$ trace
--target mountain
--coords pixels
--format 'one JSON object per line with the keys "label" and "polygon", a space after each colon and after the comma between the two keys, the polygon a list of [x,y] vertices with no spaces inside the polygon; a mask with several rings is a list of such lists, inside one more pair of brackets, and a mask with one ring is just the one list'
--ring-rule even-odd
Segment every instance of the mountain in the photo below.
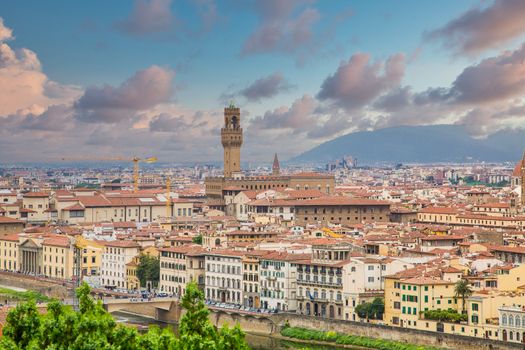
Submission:
{"label": "mountain", "polygon": [[521,158],[525,147],[525,130],[500,131],[482,139],[471,137],[463,125],[432,125],[430,126],[404,126],[387,128],[373,131],[356,132],[344,135],[322,144],[290,160],[290,163],[316,163],[333,161],[348,155],[358,159],[359,164],[370,164],[380,162],[405,162],[423,163],[446,162],[495,161],[516,161]]}

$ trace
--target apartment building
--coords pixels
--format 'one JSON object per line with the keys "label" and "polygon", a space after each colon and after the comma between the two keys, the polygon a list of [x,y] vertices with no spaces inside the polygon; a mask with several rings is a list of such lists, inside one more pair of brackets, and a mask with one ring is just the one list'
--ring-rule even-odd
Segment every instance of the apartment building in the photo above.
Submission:
{"label": "apartment building", "polygon": [[105,242],[104,250],[102,254],[101,275],[101,283],[104,287],[112,288],[127,289],[127,269],[126,265],[135,257],[140,253],[140,246],[136,243],[132,241],[116,241]]}
{"label": "apartment building", "polygon": [[301,314],[341,319],[343,318],[343,268],[349,259],[352,248],[350,244],[346,243],[334,243],[324,239],[320,239],[318,243],[312,244],[312,256],[308,259],[297,261],[297,295],[298,305],[297,312]]}
{"label": "apartment building", "polygon": [[187,283],[191,281],[197,282],[200,288],[204,289],[204,254],[205,250],[200,245],[187,244],[177,246],[167,247],[159,249],[160,255],[160,274],[159,289],[164,292],[172,293],[179,296],[184,294]]}
{"label": "apartment building", "polygon": [[7,271],[18,271],[20,266],[19,259],[19,247],[20,239],[18,234],[8,234],[10,235],[0,236],[0,269]]}
{"label": "apartment building", "polygon": [[243,278],[242,273],[242,259],[244,252],[229,250],[224,250],[215,250],[205,253],[206,279],[206,290],[205,295],[207,299],[218,302],[238,304],[242,304],[244,299],[243,295],[242,282]]}
{"label": "apartment building", "polygon": [[295,254],[284,252],[273,251],[266,254],[260,258],[260,275],[261,297],[261,304],[264,309],[274,309],[284,311],[291,311],[293,312],[297,310],[297,262],[308,258],[309,254]]}

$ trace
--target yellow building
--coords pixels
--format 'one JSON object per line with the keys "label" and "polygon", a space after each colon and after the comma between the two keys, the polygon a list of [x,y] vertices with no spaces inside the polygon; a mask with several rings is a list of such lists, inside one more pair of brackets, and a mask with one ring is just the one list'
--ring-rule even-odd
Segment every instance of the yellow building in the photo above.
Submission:
{"label": "yellow building", "polygon": [[454,289],[455,282],[427,277],[414,277],[404,278],[394,275],[385,277],[385,307],[384,320],[386,324],[394,326],[407,327],[415,327],[420,319],[420,313],[429,310],[436,310],[440,309],[445,310],[451,308],[456,310],[461,309],[461,304],[454,296],[455,292]]}
{"label": "yellow building", "polygon": [[50,218],[50,193],[46,192],[30,192],[23,195],[22,203],[22,207],[27,214],[27,222],[47,222]]}
{"label": "yellow building", "polygon": [[19,238],[18,234],[9,234],[0,238],[0,269],[7,271],[18,271],[20,267],[19,260]]}
{"label": "yellow building", "polygon": [[74,272],[74,259],[75,249],[70,236],[54,235],[50,237],[44,238],[41,245],[42,247],[42,256],[43,260],[42,269],[43,274],[47,277],[63,279],[72,279]]}
{"label": "yellow building", "polygon": [[132,259],[127,265],[126,263],[126,283],[127,287],[125,287],[129,290],[139,290],[140,288],[140,281],[137,275],[137,269],[139,262],[139,257],[137,256]]}
{"label": "yellow building", "polygon": [[76,247],[81,250],[81,259],[80,266],[81,276],[98,276],[100,273],[101,264],[102,260],[101,256],[104,249],[103,245],[95,241],[86,239],[81,236],[77,236],[75,239],[75,243]]}

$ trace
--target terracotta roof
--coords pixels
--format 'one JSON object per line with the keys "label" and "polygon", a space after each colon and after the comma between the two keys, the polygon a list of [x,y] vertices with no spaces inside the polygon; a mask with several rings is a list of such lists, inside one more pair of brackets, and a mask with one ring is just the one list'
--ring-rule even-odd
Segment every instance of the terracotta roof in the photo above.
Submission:
{"label": "terracotta roof", "polygon": [[419,211],[420,213],[439,214],[457,214],[458,212],[456,208],[446,207],[426,207]]}
{"label": "terracotta roof", "polygon": [[138,248],[141,246],[137,244],[137,243],[133,241],[121,240],[118,240],[114,241],[109,241],[105,243],[105,245],[111,247],[130,248]]}
{"label": "terracotta roof", "polygon": [[8,217],[2,216],[0,216],[0,224],[5,224],[22,223],[22,224],[24,223],[23,221]]}
{"label": "terracotta roof", "polygon": [[296,206],[312,206],[351,205],[363,205],[367,206],[382,205],[390,205],[390,203],[385,201],[381,201],[357,198],[351,198],[343,196],[328,196],[314,199],[310,199],[298,201],[296,201]]}
{"label": "terracotta roof", "polygon": [[43,243],[41,244],[45,245],[52,246],[64,247],[68,247],[70,246],[70,242],[67,236],[58,236],[57,234],[57,236],[44,239]]}
{"label": "terracotta roof", "polygon": [[30,192],[23,194],[23,197],[44,198],[49,197],[50,195],[50,193],[48,192]]}
{"label": "terracotta roof", "polygon": [[10,234],[0,237],[1,242],[2,241],[6,241],[19,242],[19,234],[15,233],[16,234]]}
{"label": "terracotta roof", "polygon": [[521,254],[525,254],[525,247],[521,246],[512,247],[510,246],[491,246],[490,249],[492,251],[499,251],[513,253]]}

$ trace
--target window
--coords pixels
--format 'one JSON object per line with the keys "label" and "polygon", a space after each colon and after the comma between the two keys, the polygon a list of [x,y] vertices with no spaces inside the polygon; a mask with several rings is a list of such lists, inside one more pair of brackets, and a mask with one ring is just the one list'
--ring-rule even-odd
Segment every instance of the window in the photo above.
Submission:
{"label": "window", "polygon": [[479,305],[476,303],[472,303],[472,310],[475,311],[479,311]]}

